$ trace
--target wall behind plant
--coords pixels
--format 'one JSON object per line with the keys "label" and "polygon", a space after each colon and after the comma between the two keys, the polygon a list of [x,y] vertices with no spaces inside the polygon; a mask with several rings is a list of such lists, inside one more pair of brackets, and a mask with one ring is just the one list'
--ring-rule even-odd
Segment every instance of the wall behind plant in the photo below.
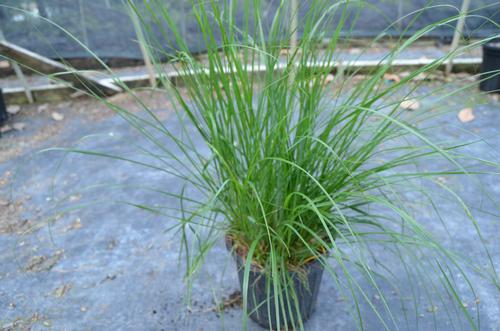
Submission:
{"label": "wall behind plant", "polygon": [[[66,29],[102,58],[117,58],[140,59],[141,55],[137,42],[137,38],[123,0],[0,0],[0,27],[7,40],[52,58],[85,58],[90,56],[86,50],[68,36],[61,28]],[[400,35],[411,25],[405,34],[409,34],[422,27],[457,13],[463,0],[367,0],[363,8],[353,5],[353,16],[344,34],[355,37],[370,37],[378,35],[384,31],[389,35],[396,36]],[[480,15],[500,23],[500,1],[492,0],[475,0],[471,2],[474,16],[467,19],[465,33],[466,37],[485,37],[500,33]],[[190,1],[178,0],[164,0],[172,15],[177,18],[180,29],[194,52],[203,52],[199,34],[194,21],[189,15]],[[433,38],[450,39],[453,33],[453,26],[443,26],[432,33]],[[430,5],[449,5],[423,11],[415,22],[411,23],[411,18],[402,18],[407,14]],[[273,13],[279,0],[262,0],[262,11],[269,16]],[[301,1],[304,10],[310,1]],[[399,21],[386,31],[387,27],[395,21]],[[60,26],[60,28],[49,23],[44,18]],[[358,11],[360,15],[355,20],[354,13]]]}

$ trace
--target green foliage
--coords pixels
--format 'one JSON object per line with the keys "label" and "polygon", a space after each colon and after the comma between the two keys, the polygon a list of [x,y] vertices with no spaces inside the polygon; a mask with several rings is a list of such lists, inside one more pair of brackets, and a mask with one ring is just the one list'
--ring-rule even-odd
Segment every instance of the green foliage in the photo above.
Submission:
{"label": "green foliage", "polygon": [[[286,286],[289,277],[284,270],[297,269],[313,259],[319,259],[331,274],[346,281],[356,308],[363,302],[368,304],[387,330],[398,326],[379,287],[377,277],[364,253],[372,243],[383,243],[410,259],[401,258],[402,263],[417,264],[419,273],[427,267],[412,254],[416,250],[437,261],[434,267],[448,279],[445,264],[464,273],[459,258],[448,251],[408,210],[401,192],[417,179],[433,181],[439,175],[471,175],[461,164],[463,145],[433,142],[425,133],[408,121],[400,106],[405,97],[400,94],[414,77],[435,71],[451,54],[412,72],[396,84],[387,87],[381,83],[394,58],[418,39],[444,24],[455,24],[458,15],[421,29],[407,40],[393,40],[395,46],[382,64],[365,79],[357,83],[339,75],[333,78],[334,93],[326,93],[336,52],[342,42],[341,33],[345,34],[346,22],[356,20],[356,10],[346,2],[313,1],[299,18],[301,40],[296,47],[291,47],[294,33],[289,16],[298,11],[281,1],[271,12],[271,18],[262,16],[264,4],[256,0],[238,2],[238,7],[230,1],[194,1],[192,7],[207,50],[206,59],[201,61],[193,56],[174,19],[161,1],[147,1],[147,14],[138,13],[146,23],[145,16],[171,40],[171,48],[156,42],[151,25],[143,25],[150,38],[145,42],[154,58],[159,59],[167,53],[176,63],[175,68],[187,93],[163,79],[163,84],[179,106],[178,113],[186,115],[211,150],[206,156],[187,140],[177,139],[156,120],[151,123],[139,122],[129,114],[125,116],[139,129],[157,131],[173,139],[184,157],[182,161],[169,151],[168,160],[190,170],[181,175],[208,198],[194,209],[183,208],[184,216],[178,226],[182,233],[189,277],[195,273],[217,235],[224,234],[233,240],[235,252],[247,258],[244,286],[245,299],[250,265],[259,266],[272,280],[270,293],[287,293],[268,297],[277,312],[293,308],[294,289]],[[353,261],[382,299],[383,308],[374,307],[345,261]],[[414,165],[436,158],[446,160],[450,167],[430,173],[422,172]],[[334,274],[327,261],[328,256],[334,259],[341,271],[339,275]],[[302,320],[288,322],[282,320],[280,325],[302,329]],[[467,311],[456,308],[465,314],[472,328],[478,328]],[[451,283],[445,283],[444,288],[455,293]],[[244,16],[241,22],[233,21],[237,14]],[[360,329],[364,322],[358,307]],[[427,192],[415,185],[415,191]],[[188,128],[183,127],[184,133],[189,136]],[[466,47],[477,47],[481,42]]]}
{"label": "green foliage", "polygon": [[[147,114],[145,118],[103,100],[149,140],[160,152],[145,152],[155,160],[149,163],[97,152],[76,150],[71,151],[125,160],[182,178],[186,183],[186,190],[195,188],[205,199],[188,198],[184,191],[180,195],[182,217],[170,216],[178,221],[171,229],[180,231],[189,280],[199,269],[206,255],[220,236],[228,236],[233,240],[235,252],[246,259],[243,287],[244,303],[248,295],[248,273],[251,266],[261,268],[272,281],[268,291],[281,294],[268,298],[277,312],[294,308],[295,290],[289,286],[288,270],[297,270],[312,260],[319,260],[338,284],[344,283],[356,309],[360,329],[364,328],[365,321],[360,306],[367,305],[385,329],[399,329],[380,283],[384,272],[375,269],[373,261],[390,276],[390,267],[370,255],[372,245],[383,245],[400,259],[410,284],[421,278],[430,282],[428,293],[441,288],[439,300],[453,299],[455,305],[447,317],[465,316],[473,330],[479,326],[463,307],[450,274],[452,269],[468,280],[467,273],[472,265],[447,249],[409,209],[405,195],[410,189],[425,197],[426,203],[440,213],[434,202],[435,192],[421,182],[429,182],[457,201],[476,230],[479,244],[484,244],[478,225],[467,206],[456,193],[435,179],[445,175],[470,177],[483,172],[498,173],[498,163],[465,156],[463,150],[467,143],[435,142],[411,121],[400,105],[415,88],[410,82],[416,77],[429,74],[441,66],[449,57],[481,45],[485,40],[474,42],[411,72],[393,85],[383,84],[384,76],[391,68],[392,61],[413,43],[440,26],[455,23],[459,16],[454,16],[420,29],[410,39],[394,39],[392,50],[370,75],[359,81],[354,78],[355,73],[331,76],[337,51],[344,42],[346,24],[356,20],[357,11],[349,3],[313,0],[298,18],[301,38],[295,48],[292,41],[294,30],[289,16],[298,12],[286,0],[269,9],[269,5],[258,0],[232,1],[193,1],[191,7],[208,54],[202,61],[189,52],[189,46],[172,14],[161,0],[143,1],[147,11],[140,10],[130,1],[141,21],[147,38],[142,40],[153,58],[162,84],[158,88],[171,96],[182,124],[181,135],[175,134],[138,98]],[[173,85],[166,77],[165,67],[158,61],[166,56],[172,59],[178,76],[178,85]],[[419,163],[443,159],[448,166],[429,172],[420,170]],[[380,298],[382,304],[375,306],[357,277],[359,273]],[[193,143],[191,127],[186,124],[186,118],[205,142],[209,152]],[[462,163],[471,158],[489,170],[468,169]],[[287,328],[303,329],[301,319],[289,322],[281,320],[279,324]],[[426,276],[429,270],[442,275],[443,282],[437,285]],[[165,215],[164,209],[136,204],[139,208]],[[499,284],[492,262],[485,274]],[[177,151],[165,149],[163,139],[170,139],[175,143]],[[166,45],[155,37],[158,29],[170,43]],[[451,97],[462,90],[442,91],[444,97]],[[429,7],[414,13],[413,18],[433,8]],[[329,259],[337,266],[337,273],[332,269]],[[418,292],[413,300],[417,310]]]}

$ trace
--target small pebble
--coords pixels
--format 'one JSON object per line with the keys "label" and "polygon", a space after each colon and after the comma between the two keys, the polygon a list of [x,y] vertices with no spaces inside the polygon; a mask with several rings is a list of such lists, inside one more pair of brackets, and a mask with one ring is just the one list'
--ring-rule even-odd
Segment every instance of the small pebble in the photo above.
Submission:
{"label": "small pebble", "polygon": [[18,105],[12,105],[7,107],[7,112],[10,114],[14,115],[18,113],[21,109],[22,108]]}
{"label": "small pebble", "polygon": [[22,131],[26,128],[26,124],[22,122],[17,122],[19,123],[14,123],[12,126],[14,130],[18,131]]}
{"label": "small pebble", "polygon": [[48,109],[48,104],[41,104],[40,106],[39,104],[37,111],[40,113]]}
{"label": "small pebble", "polygon": [[419,109],[421,106],[420,102],[418,100],[414,99],[408,99],[403,101],[402,101],[400,105],[403,109],[407,110],[412,111]]}
{"label": "small pebble", "polygon": [[438,308],[438,307],[434,305],[432,306],[431,306],[427,308],[427,312],[432,313],[433,313],[437,312]]}
{"label": "small pebble", "polygon": [[58,121],[62,121],[64,119],[64,115],[60,113],[56,112],[52,112],[51,116],[53,120]]}

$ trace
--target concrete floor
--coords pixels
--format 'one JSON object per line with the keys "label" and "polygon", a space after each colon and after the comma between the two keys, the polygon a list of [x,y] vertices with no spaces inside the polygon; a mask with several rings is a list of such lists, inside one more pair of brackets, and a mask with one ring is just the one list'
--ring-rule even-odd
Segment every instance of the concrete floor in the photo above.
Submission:
{"label": "concrete floor", "polygon": [[[229,296],[239,288],[233,262],[221,241],[209,255],[192,292],[193,308],[188,310],[184,301],[185,285],[183,281],[182,264],[178,259],[179,239],[177,234],[165,231],[173,221],[112,202],[117,201],[145,202],[174,207],[177,201],[129,187],[111,188],[109,183],[152,186],[178,192],[182,184],[177,179],[126,163],[76,154],[69,155],[60,163],[63,156],[60,152],[34,153],[43,148],[53,146],[71,146],[137,156],[136,147],[144,143],[144,139],[120,118],[109,114],[101,118],[91,118],[91,106],[73,102],[62,105],[35,106],[24,108],[12,121],[24,121],[27,126],[24,131],[7,133],[0,141],[3,157],[0,168],[0,330],[23,329],[45,330],[241,330],[241,308],[229,308],[222,313],[216,312],[214,302]],[[465,130],[484,137],[486,141],[469,148],[474,155],[500,162],[498,147],[500,143],[500,102],[486,97],[476,98],[477,90],[468,90],[453,99],[449,113],[434,120],[440,129],[433,134],[440,139],[466,140],[472,137]],[[391,309],[401,330],[447,330],[454,328],[470,329],[465,320],[447,317],[447,301],[434,303],[423,293],[418,293],[418,313],[413,312],[410,302],[414,285],[426,281],[418,278],[413,285],[403,273],[397,260],[389,261],[399,285],[399,291],[392,291],[389,283],[381,282],[382,289],[387,291]],[[483,230],[484,236],[496,267],[500,268],[499,222],[497,205],[483,199],[487,194],[497,202],[500,198],[500,181],[497,175],[481,176],[482,190],[461,179],[447,178],[447,183],[458,191],[474,207],[473,212]],[[437,197],[438,206],[443,212],[451,238],[447,236],[426,211],[419,210],[421,221],[450,247],[465,255],[483,268],[487,261],[471,225],[453,202]],[[355,306],[325,273],[315,314],[306,325],[307,330],[357,330]],[[470,278],[476,289],[475,296],[468,291],[463,280],[457,279],[459,294],[474,317],[478,308],[481,319],[481,330],[500,330],[500,292],[487,280],[473,273]],[[361,302],[361,310],[366,319],[365,329],[371,331],[383,329],[366,302]],[[475,99],[474,108],[476,119],[469,123],[460,123],[456,112]],[[167,108],[158,110],[168,127],[175,131],[178,126],[177,120]],[[82,209],[71,210],[46,225],[47,218],[66,208],[84,205],[91,202],[98,202]],[[417,112],[431,111],[442,103],[437,97],[430,97]],[[374,305],[381,307],[380,300],[361,275],[358,280],[367,290]],[[54,122],[49,115],[53,108],[65,115],[64,121]],[[390,255],[381,248],[375,252],[382,260]],[[108,183],[105,189],[85,188],[99,183]],[[58,207],[55,202],[66,196],[69,200]],[[249,330],[261,330],[250,321]],[[439,280],[439,276],[429,271],[431,279]],[[428,90],[434,87],[423,85]]]}

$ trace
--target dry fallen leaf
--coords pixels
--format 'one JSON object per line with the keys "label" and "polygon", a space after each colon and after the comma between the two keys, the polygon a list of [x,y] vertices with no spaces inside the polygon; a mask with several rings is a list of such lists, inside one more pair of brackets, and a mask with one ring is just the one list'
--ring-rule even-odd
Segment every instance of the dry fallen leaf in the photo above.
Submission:
{"label": "dry fallen leaf", "polygon": [[14,115],[18,113],[21,109],[22,108],[18,105],[12,105],[7,107],[7,112],[10,114]]}
{"label": "dry fallen leaf", "polygon": [[22,122],[17,122],[19,123],[14,123],[12,126],[14,130],[18,131],[22,131],[26,128],[26,124]]}
{"label": "dry fallen leaf", "polygon": [[437,176],[437,181],[438,181],[443,184],[447,183],[447,178],[443,176],[439,176],[438,178]]}
{"label": "dry fallen leaf", "polygon": [[471,108],[464,108],[466,109],[462,109],[458,114],[458,117],[461,122],[463,123],[467,123],[472,121],[475,119],[474,110]]}
{"label": "dry fallen leaf", "polygon": [[419,101],[415,99],[408,99],[401,102],[400,106],[404,109],[412,111],[415,110],[419,109],[421,105]]}
{"label": "dry fallen leaf", "polygon": [[82,195],[80,194],[75,194],[77,195],[72,195],[69,197],[69,201],[72,202],[79,201],[81,199]]}
{"label": "dry fallen leaf", "polygon": [[51,116],[53,120],[58,121],[62,121],[64,119],[64,115],[57,112],[52,112]]}
{"label": "dry fallen leaf", "polygon": [[53,291],[53,296],[60,298],[58,297],[62,297],[67,293],[68,293],[71,288],[72,288],[72,284],[70,283],[66,283],[68,284],[64,284]]}
{"label": "dry fallen leaf", "polygon": [[50,256],[33,256],[28,262],[24,270],[26,272],[35,272],[48,271],[52,269],[52,267],[56,265],[63,256],[65,250],[57,250],[54,255]]}
{"label": "dry fallen leaf", "polygon": [[402,78],[407,78],[411,73],[407,71],[404,71],[402,72],[398,75]]}
{"label": "dry fallen leaf", "polygon": [[48,108],[48,104],[41,104],[40,106],[39,104],[37,111],[40,113],[46,111]]}
{"label": "dry fallen leaf", "polygon": [[389,80],[387,81],[392,81],[396,83],[399,83],[401,81],[401,77],[399,75],[395,74],[389,74],[389,73],[384,75],[384,79]]}
{"label": "dry fallen leaf", "polygon": [[326,76],[325,83],[328,84],[334,81],[334,75],[330,74],[329,74]]}
{"label": "dry fallen leaf", "polygon": [[415,81],[422,81],[427,79],[427,75],[423,73],[421,73],[419,74],[412,79]]}
{"label": "dry fallen leaf", "polygon": [[64,230],[64,232],[67,232],[72,230],[76,230],[82,228],[82,224],[80,218],[77,218],[73,223]]}
{"label": "dry fallen leaf", "polygon": [[77,91],[73,93],[69,96],[72,98],[78,98],[78,97],[86,95],[86,93],[82,91]]}
{"label": "dry fallen leaf", "polygon": [[72,101],[65,101],[67,102],[62,102],[58,104],[57,105],[57,109],[66,109],[72,106]]}
{"label": "dry fallen leaf", "polygon": [[432,305],[427,308],[427,312],[432,313],[434,313],[438,311],[438,307],[436,305]]}
{"label": "dry fallen leaf", "polygon": [[111,103],[115,104],[119,104],[128,100],[129,96],[129,94],[125,93],[119,93],[107,98],[107,100]]}
{"label": "dry fallen leaf", "polygon": [[12,127],[8,125],[3,125],[5,126],[1,126],[0,129],[0,134],[6,133],[10,131],[12,131],[13,128]]}

